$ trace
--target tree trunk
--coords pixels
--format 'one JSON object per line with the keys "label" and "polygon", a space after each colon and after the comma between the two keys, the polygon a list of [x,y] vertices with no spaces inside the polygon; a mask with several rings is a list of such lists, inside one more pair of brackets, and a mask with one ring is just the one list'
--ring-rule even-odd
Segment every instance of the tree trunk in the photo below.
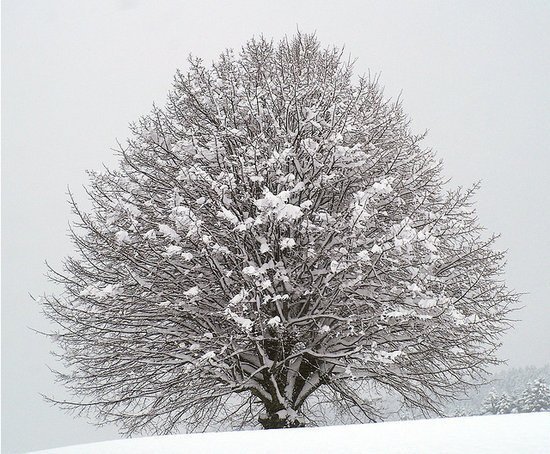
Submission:
{"label": "tree trunk", "polygon": [[305,427],[305,423],[298,418],[289,416],[284,410],[278,412],[260,415],[259,420],[264,429],[275,429],[290,428]]}

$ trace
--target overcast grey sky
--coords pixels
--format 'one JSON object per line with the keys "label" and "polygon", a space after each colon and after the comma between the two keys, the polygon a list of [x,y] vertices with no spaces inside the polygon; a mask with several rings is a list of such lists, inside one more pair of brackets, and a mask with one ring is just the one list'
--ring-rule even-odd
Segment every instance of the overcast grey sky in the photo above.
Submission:
{"label": "overcast grey sky", "polygon": [[511,287],[526,293],[516,329],[505,337],[501,355],[513,366],[550,363],[550,117],[550,3],[546,1],[319,1],[193,1],[3,0],[2,9],[2,452],[15,452],[115,438],[114,428],[97,430],[82,419],[76,420],[43,402],[38,394],[58,391],[45,364],[53,365],[48,341],[27,329],[47,326],[27,293],[36,295],[54,290],[44,277],[44,259],[56,266],[72,250],[67,237],[67,185],[84,201],[85,170],[115,163],[110,149],[127,137],[127,124],[150,110],[153,101],[162,105],[177,67],[184,68],[189,52],[211,62],[226,47],[238,48],[251,37],[260,34],[278,39],[299,29],[304,32],[316,31],[323,44],[344,45],[357,60],[356,72],[379,72],[387,94],[394,97],[402,90],[405,107],[416,131],[430,130],[426,145],[437,149],[453,185],[468,185],[482,179],[478,200],[479,218],[488,229],[503,234],[498,246],[509,251],[506,277]]}

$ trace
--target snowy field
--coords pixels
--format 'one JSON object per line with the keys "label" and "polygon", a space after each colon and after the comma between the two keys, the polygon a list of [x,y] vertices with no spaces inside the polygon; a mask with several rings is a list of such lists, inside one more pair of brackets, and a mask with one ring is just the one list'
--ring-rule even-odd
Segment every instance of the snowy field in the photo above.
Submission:
{"label": "snowy field", "polygon": [[231,454],[312,453],[425,454],[483,454],[487,453],[512,454],[550,453],[550,413],[538,413],[408,421],[376,424],[281,430],[232,432],[140,438],[97,443],[42,451],[39,453],[80,454],[112,453],[116,454],[227,453]]}

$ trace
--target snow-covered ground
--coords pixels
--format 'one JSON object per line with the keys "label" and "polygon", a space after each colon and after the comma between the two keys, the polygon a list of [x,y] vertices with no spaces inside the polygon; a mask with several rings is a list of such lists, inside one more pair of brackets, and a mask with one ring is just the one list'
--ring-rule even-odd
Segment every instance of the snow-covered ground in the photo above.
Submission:
{"label": "snow-covered ground", "polygon": [[238,454],[299,453],[342,453],[395,454],[399,453],[414,454],[483,454],[488,453],[509,454],[550,454],[550,413],[538,413],[423,420],[360,425],[262,431],[251,431],[182,435],[129,439],[52,449],[39,453],[74,454],[123,454],[220,453]]}

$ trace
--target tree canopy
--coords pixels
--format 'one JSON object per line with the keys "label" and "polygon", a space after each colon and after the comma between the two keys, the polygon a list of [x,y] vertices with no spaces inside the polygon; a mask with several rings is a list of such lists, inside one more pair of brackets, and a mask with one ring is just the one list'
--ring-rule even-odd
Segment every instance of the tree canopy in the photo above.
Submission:
{"label": "tree canopy", "polygon": [[379,420],[372,390],[396,392],[406,405],[435,413],[442,402],[479,379],[487,365],[497,362],[495,351],[517,298],[502,282],[504,254],[494,248],[495,237],[484,233],[471,202],[476,188],[447,190],[436,153],[420,144],[423,136],[413,134],[399,102],[386,100],[375,77],[355,77],[341,49],[322,48],[314,36],[300,34],[277,44],[262,38],[249,41],[238,54],[227,50],[210,67],[191,57],[188,72],[178,72],[166,103],[131,126],[132,136],[120,148],[119,168],[90,173],[89,196],[93,207],[86,213],[70,198],[77,217],[70,234],[77,253],[65,260],[63,271],[50,271],[64,291],[44,299],[45,312],[59,327],[54,334],[66,368],[58,375],[77,398],[62,405],[83,412],[94,411],[100,422],[117,422],[126,433],[141,431],[168,433],[179,427],[195,431],[225,420],[241,426],[257,420],[266,428],[298,426],[316,421],[320,404],[330,401],[361,420]]}

